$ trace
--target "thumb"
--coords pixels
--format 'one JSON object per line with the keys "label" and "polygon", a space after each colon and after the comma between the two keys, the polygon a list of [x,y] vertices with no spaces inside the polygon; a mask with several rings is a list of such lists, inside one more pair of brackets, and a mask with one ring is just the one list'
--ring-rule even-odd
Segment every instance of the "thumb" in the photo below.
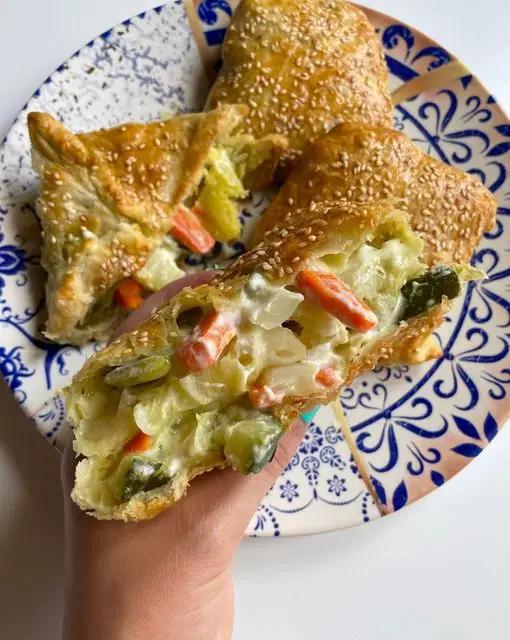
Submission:
{"label": "thumb", "polygon": [[237,544],[242,537],[258,505],[290,462],[306,432],[306,425],[300,420],[293,424],[281,439],[273,460],[259,474],[246,476],[231,469],[213,471],[197,478],[192,482],[186,496],[180,506],[185,511],[188,526],[192,527],[198,522],[207,527],[209,534],[216,532],[221,540],[229,539],[233,544]]}

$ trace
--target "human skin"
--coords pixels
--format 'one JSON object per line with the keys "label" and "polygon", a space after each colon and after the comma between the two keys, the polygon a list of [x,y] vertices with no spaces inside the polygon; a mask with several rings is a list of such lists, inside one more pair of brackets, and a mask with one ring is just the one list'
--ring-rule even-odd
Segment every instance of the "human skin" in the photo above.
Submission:
{"label": "human skin", "polygon": [[[234,612],[234,596],[232,569],[235,553],[256,507],[290,461],[304,435],[304,425],[299,421],[282,438],[274,459],[259,475],[245,476],[232,470],[217,470],[203,475],[192,482],[185,498],[153,520],[136,523],[97,520],[80,510],[70,498],[73,481],[75,458],[71,444],[66,447],[62,462],[62,481],[65,504],[66,558],[66,588],[62,640],[222,640],[231,638]],[[190,276],[171,284],[151,298],[120,328],[119,333],[130,330],[163,301],[172,297],[185,286],[196,286],[211,279],[214,273],[203,273]]]}

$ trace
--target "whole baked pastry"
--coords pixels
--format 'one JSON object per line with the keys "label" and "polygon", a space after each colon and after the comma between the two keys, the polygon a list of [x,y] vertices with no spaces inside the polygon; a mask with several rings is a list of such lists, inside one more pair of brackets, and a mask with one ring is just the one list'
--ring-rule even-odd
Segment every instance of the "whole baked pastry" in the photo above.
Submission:
{"label": "whole baked pastry", "polygon": [[210,94],[209,108],[227,104],[246,104],[250,114],[240,122],[240,130],[258,137],[273,133],[283,134],[289,141],[288,161],[292,161],[309,144],[340,123],[345,122],[392,126],[392,105],[387,86],[388,74],[381,46],[372,26],[361,9],[341,0],[243,0],[236,10],[224,44],[222,68]]}

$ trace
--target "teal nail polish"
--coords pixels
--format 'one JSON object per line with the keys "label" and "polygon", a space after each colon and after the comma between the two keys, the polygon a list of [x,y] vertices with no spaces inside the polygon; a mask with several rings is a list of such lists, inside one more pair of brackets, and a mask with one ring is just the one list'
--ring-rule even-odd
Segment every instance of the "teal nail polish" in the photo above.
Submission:
{"label": "teal nail polish", "polygon": [[309,412],[300,416],[301,420],[307,425],[311,425],[310,424],[313,420],[317,414],[320,408],[321,407],[316,407],[316,408]]}

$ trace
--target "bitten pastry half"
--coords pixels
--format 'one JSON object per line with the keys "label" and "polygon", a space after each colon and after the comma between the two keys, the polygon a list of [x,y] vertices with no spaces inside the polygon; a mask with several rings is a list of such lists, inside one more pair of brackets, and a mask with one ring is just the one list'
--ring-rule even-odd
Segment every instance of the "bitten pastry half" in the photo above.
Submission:
{"label": "bitten pastry half", "polygon": [[41,180],[37,211],[42,224],[44,242],[42,263],[48,274],[47,287],[48,320],[44,334],[55,342],[81,344],[89,340],[107,338],[126,312],[139,305],[147,291],[155,290],[183,274],[178,264],[190,252],[209,253],[217,241],[233,240],[241,232],[238,200],[247,196],[251,180],[268,181],[286,145],[285,139],[272,135],[258,141],[250,136],[230,136],[246,112],[246,107],[227,106],[205,114],[182,115],[165,121],[146,124],[127,124],[111,129],[76,135],[48,114],[31,112],[28,119],[34,166]]}
{"label": "bitten pastry half", "polygon": [[[411,227],[424,241],[422,259],[429,266],[452,263],[469,263],[483,233],[493,228],[497,207],[496,199],[477,178],[462,172],[425,154],[403,134],[383,127],[343,124],[337,127],[310,146],[304,159],[294,170],[273,203],[256,228],[252,240],[254,244],[270,234],[275,226],[296,225],[289,217],[289,208],[296,207],[313,210],[325,203],[341,200],[369,203],[385,198],[400,198],[402,210],[409,213]],[[431,323],[428,333],[402,341],[394,350],[387,364],[416,364],[440,357],[441,350],[433,334],[438,325]]]}
{"label": "bitten pastry half", "polygon": [[283,221],[268,233],[265,240],[222,272],[211,284],[183,291],[132,332],[123,336],[89,360],[64,393],[69,420],[74,428],[76,453],[82,457],[77,466],[73,498],[80,507],[100,519],[140,520],[152,517],[181,498],[194,477],[209,470],[229,466],[243,473],[257,473],[271,460],[282,434],[302,412],[335,399],[341,386],[390,355],[401,342],[417,338],[438,324],[454,299],[461,294],[464,282],[482,275],[467,265],[445,264],[429,269],[423,258],[424,242],[411,230],[408,215],[392,200],[360,205],[338,202],[320,206],[315,210],[290,208]]}
{"label": "bitten pastry half", "polygon": [[273,133],[283,134],[289,139],[288,166],[305,147],[338,124],[344,122],[357,122],[391,127],[392,121],[392,105],[388,90],[388,73],[381,46],[365,14],[358,8],[342,0],[243,0],[235,12],[224,46],[222,68],[209,97],[210,109],[225,104],[247,104],[250,113],[240,124],[241,130],[258,137]]}

